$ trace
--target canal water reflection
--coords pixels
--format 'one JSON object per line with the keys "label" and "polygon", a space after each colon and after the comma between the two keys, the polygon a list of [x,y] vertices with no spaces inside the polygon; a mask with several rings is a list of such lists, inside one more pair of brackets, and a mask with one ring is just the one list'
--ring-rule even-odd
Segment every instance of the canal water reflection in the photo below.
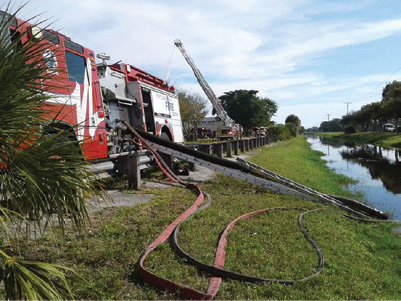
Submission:
{"label": "canal water reflection", "polygon": [[401,159],[400,154],[397,150],[391,149],[385,149],[381,147],[370,145],[355,145],[349,144],[345,145],[341,142],[316,136],[308,137],[308,141],[311,145],[312,149],[320,151],[326,155],[322,158],[328,162],[327,166],[334,169],[338,173],[343,174],[358,181],[355,185],[350,185],[349,190],[356,192],[362,192],[370,205],[378,209],[391,214],[391,219],[401,220]]}

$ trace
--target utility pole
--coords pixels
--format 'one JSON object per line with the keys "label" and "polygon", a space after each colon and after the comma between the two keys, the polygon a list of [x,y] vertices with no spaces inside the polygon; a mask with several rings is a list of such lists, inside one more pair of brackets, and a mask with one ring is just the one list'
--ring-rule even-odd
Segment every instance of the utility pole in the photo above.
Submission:
{"label": "utility pole", "polygon": [[345,102],[343,103],[347,105],[347,116],[349,113],[349,109],[348,111],[349,104],[352,104],[352,102]]}
{"label": "utility pole", "polygon": [[329,131],[329,120],[330,122],[329,117],[331,114],[326,114],[328,118],[327,131],[328,133]]}

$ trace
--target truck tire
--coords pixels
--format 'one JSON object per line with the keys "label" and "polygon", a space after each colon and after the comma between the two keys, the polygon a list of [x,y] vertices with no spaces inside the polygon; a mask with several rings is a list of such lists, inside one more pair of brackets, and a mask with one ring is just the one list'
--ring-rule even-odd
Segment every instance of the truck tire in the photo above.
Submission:
{"label": "truck tire", "polygon": [[[166,154],[159,152],[160,155],[167,165],[172,169],[173,166],[172,163],[173,162],[172,157]],[[162,132],[160,138],[164,140],[171,141],[170,137],[166,132]]]}
{"label": "truck tire", "polygon": [[166,132],[162,132],[160,137],[161,139],[171,141],[170,137]]}
{"label": "truck tire", "polygon": [[[65,132],[65,134],[62,139],[58,140],[57,139],[57,143],[66,143],[71,145],[71,147],[75,147],[76,149],[76,154],[80,156],[82,156],[82,160],[84,160],[84,157],[82,155],[82,150],[73,127],[67,125],[54,123],[49,124],[43,128],[43,133],[44,135],[48,135],[50,137],[55,136],[61,131]],[[66,155],[64,154],[57,154],[62,157]]]}

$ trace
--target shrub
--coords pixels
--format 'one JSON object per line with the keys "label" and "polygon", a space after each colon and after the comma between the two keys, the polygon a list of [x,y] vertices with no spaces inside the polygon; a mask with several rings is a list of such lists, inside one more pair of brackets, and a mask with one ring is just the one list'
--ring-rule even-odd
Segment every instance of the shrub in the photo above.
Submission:
{"label": "shrub", "polygon": [[344,133],[347,134],[352,134],[357,132],[358,131],[354,128],[356,127],[350,126],[348,126],[344,128]]}
{"label": "shrub", "polygon": [[297,135],[297,126],[295,124],[291,123],[286,123],[285,126],[289,131],[293,137],[296,137]]}
{"label": "shrub", "polygon": [[291,132],[290,131],[286,126],[282,125],[275,125],[277,126],[272,126],[267,128],[267,134],[270,136],[275,136],[280,140],[287,140],[291,138],[292,136]]}

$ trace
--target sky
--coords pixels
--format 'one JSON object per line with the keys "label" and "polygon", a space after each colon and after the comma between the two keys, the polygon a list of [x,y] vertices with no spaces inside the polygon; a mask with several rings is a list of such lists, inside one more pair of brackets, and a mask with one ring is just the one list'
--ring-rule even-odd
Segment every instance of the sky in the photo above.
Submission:
{"label": "sky", "polygon": [[[50,27],[68,36],[74,41],[99,53],[105,53],[111,56],[111,63],[121,60],[167,80],[171,85],[206,97],[198,83],[190,67],[174,44],[174,39],[180,39],[197,66],[218,97],[226,92],[242,89],[259,91],[258,96],[274,100],[278,105],[278,110],[272,121],[283,124],[287,115],[294,114],[299,117],[304,128],[319,126],[321,122],[341,117],[352,111],[360,109],[363,105],[381,100],[382,90],[386,83],[401,79],[401,0],[207,0],[30,0],[17,16],[24,19],[38,15],[40,20],[51,23]],[[27,1],[11,0],[12,5],[15,9]],[[0,0],[0,8],[4,9],[8,1]]]}

